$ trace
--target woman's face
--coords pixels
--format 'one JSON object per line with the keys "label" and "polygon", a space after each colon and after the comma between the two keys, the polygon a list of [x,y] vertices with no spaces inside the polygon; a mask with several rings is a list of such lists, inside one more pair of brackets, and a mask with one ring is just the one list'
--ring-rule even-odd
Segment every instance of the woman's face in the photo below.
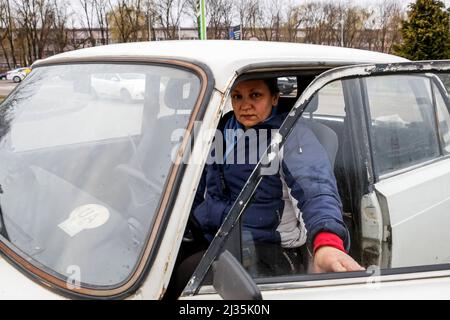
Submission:
{"label": "woman's face", "polygon": [[278,101],[278,94],[272,95],[266,83],[262,80],[249,80],[238,83],[232,91],[231,97],[232,99],[232,106],[236,117],[239,122],[247,128],[253,127],[255,125],[262,122],[268,118],[272,111],[272,107],[276,105]]}

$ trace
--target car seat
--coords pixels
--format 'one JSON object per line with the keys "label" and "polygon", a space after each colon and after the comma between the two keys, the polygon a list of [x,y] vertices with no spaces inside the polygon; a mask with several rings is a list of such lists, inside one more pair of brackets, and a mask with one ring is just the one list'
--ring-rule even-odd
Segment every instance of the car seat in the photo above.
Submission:
{"label": "car seat", "polygon": [[337,151],[338,151],[339,145],[338,137],[335,131],[329,127],[313,119],[313,113],[318,110],[319,103],[319,99],[317,93],[310,102],[307,107],[305,111],[309,116],[309,118],[304,117],[305,122],[314,134],[320,143],[324,148],[330,160],[331,166],[333,169],[335,163]]}
{"label": "car seat", "polygon": [[[127,162],[119,165],[115,168],[116,184],[126,186],[129,199],[127,207],[122,209],[129,222],[131,229],[140,230],[133,233],[142,235],[151,221],[152,214],[159,204],[160,196],[164,191],[168,168],[172,162],[171,154],[180,142],[172,140],[172,132],[177,129],[184,129],[190,117],[190,113],[197,99],[200,84],[197,78],[173,78],[168,81],[164,90],[160,89],[162,84],[158,76],[151,80],[147,78],[146,85],[146,94],[144,105],[141,136],[137,143],[132,142],[134,151]],[[175,112],[171,114],[161,115],[160,111],[163,104]],[[190,85],[189,92],[185,89],[186,83]],[[183,92],[189,94],[183,96]]]}

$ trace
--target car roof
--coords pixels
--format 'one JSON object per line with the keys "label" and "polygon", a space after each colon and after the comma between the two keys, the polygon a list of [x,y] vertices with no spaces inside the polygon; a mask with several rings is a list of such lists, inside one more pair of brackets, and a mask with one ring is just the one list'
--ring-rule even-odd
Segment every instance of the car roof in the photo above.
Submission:
{"label": "car roof", "polygon": [[226,86],[231,76],[240,69],[250,65],[262,65],[270,63],[281,64],[291,64],[335,66],[368,63],[387,63],[407,61],[406,59],[387,54],[357,49],[306,44],[279,42],[249,41],[221,40],[173,40],[171,41],[157,41],[115,44],[82,49],[59,54],[37,62],[35,66],[45,63],[49,63],[64,60],[72,60],[88,58],[92,59],[105,57],[118,58],[136,57],[141,58],[163,58],[187,60],[199,62],[209,67],[216,81],[216,87],[220,89]]}

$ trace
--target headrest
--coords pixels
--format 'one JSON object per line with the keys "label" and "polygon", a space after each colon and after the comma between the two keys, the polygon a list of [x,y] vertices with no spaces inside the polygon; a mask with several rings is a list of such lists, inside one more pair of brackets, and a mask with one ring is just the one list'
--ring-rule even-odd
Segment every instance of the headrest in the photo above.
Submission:
{"label": "headrest", "polygon": [[307,106],[305,110],[305,112],[310,113],[314,113],[318,108],[318,93],[316,93],[311,100]]}
{"label": "headrest", "polygon": [[174,109],[192,109],[197,99],[200,85],[199,79],[195,78],[190,79],[182,78],[173,78],[169,80],[166,86],[164,100],[167,107]]}

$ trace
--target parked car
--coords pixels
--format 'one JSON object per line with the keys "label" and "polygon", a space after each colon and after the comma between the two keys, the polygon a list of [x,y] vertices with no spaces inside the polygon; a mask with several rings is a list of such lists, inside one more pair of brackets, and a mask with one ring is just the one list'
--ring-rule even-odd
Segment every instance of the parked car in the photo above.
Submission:
{"label": "parked car", "polygon": [[12,80],[16,83],[18,83],[22,81],[31,71],[32,70],[28,67],[24,67],[22,68],[18,68],[7,72],[6,75],[6,79],[8,80]]}
{"label": "parked car", "polygon": [[282,78],[278,78],[278,86],[282,95],[288,95],[292,93],[293,91],[297,89],[297,79],[294,77],[280,77]]}
{"label": "parked car", "polygon": [[93,96],[101,96],[113,98],[119,98],[128,103],[134,100],[141,100],[144,98],[145,82],[145,75],[141,73],[105,73],[93,74],[91,81]]}
{"label": "parked car", "polygon": [[[352,245],[350,253],[368,271],[328,274],[304,273],[260,278],[242,265],[242,240],[239,220],[264,174],[267,163],[260,163],[252,174],[198,267],[182,297],[188,299],[251,298],[278,299],[333,299],[450,298],[450,187],[450,105],[446,83],[450,69],[450,61],[411,63],[400,57],[361,50],[313,45],[243,41],[171,41],[112,45],[72,51],[44,59],[33,65],[33,73],[0,104],[0,168],[0,298],[100,298],[161,299],[165,294],[182,241],[189,241],[184,230],[195,231],[189,214],[220,116],[230,109],[230,88],[241,79],[268,77],[295,79],[299,97],[281,97],[277,109],[290,113],[265,153],[270,164],[277,164],[273,152],[295,137],[296,124],[303,120],[308,123],[333,164],[342,204],[343,216],[351,233]],[[129,104],[96,98],[91,91],[99,88],[98,74],[114,75],[118,84],[123,75],[137,73],[139,80],[132,89],[142,90],[142,100]],[[121,88],[108,85],[102,93],[119,96]],[[213,282],[203,281],[210,268],[213,272]],[[69,67],[71,76],[60,77]]]}

